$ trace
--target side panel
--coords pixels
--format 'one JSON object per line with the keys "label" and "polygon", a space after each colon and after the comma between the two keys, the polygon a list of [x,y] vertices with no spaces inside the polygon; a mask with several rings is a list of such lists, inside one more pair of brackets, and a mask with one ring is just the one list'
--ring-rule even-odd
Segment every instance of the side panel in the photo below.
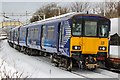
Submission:
{"label": "side panel", "polygon": [[25,27],[21,27],[20,30],[20,35],[19,42],[20,46],[26,46],[26,36],[27,28]]}
{"label": "side panel", "polygon": [[11,32],[11,41],[13,44],[13,29]]}
{"label": "side panel", "polygon": [[29,48],[38,49],[40,49],[40,39],[39,35],[40,37],[39,27],[37,26],[32,26],[34,27],[29,27],[28,30],[28,36],[27,41]]}
{"label": "side panel", "polygon": [[17,28],[16,30],[15,28],[14,38],[14,42],[17,46],[18,45],[19,33],[19,28]]}
{"label": "side panel", "polygon": [[48,23],[50,24],[46,24],[42,26],[42,49],[47,51],[48,52],[55,53],[53,52],[57,53],[57,30],[58,26],[57,28],[58,24],[59,23]]}
{"label": "side panel", "polygon": [[61,24],[60,28],[60,32],[59,45],[59,49],[62,54],[63,55],[69,57],[70,57],[70,43],[71,31],[70,24],[68,20],[67,21],[63,21]]}

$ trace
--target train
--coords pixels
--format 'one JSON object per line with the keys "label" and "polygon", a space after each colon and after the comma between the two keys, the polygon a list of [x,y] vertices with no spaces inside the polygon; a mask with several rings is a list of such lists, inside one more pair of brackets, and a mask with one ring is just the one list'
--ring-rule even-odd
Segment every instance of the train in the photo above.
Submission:
{"label": "train", "polygon": [[99,15],[95,14],[86,14],[75,12],[71,12],[73,13],[69,13],[54,17],[38,21],[31,23],[30,24],[14,28],[15,29],[10,30],[8,38],[8,43],[13,47],[19,51],[24,52],[24,53],[29,55],[50,56],[51,62],[53,62],[54,63],[56,67],[63,66],[66,70],[71,71],[75,65],[82,69],[87,69],[94,70],[102,64],[103,65],[105,65],[108,57],[109,55],[109,41],[110,25],[110,21],[109,19]]}

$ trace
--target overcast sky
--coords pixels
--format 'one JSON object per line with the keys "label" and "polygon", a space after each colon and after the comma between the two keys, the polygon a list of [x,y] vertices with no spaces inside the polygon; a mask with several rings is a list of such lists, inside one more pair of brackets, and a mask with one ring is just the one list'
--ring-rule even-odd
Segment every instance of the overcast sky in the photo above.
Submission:
{"label": "overcast sky", "polygon": [[[27,10],[27,13],[30,13],[31,16],[28,16],[27,18],[29,19],[35,11],[37,11],[40,7],[49,3],[52,3],[50,2],[3,2],[1,3],[0,3],[2,6],[0,10],[1,10],[0,13],[4,13],[2,12],[9,13],[13,13],[13,15],[16,14],[25,14]],[[25,20],[26,19],[26,16],[18,16],[20,17],[16,16],[12,17],[13,16],[9,16],[10,18],[17,19],[19,18],[21,20]],[[65,2],[60,3],[62,2],[58,2],[57,1],[58,5],[62,6],[66,6],[64,7],[69,6],[69,3]],[[2,21],[3,20],[2,15],[0,21]]]}
{"label": "overcast sky", "polygon": [[[31,15],[42,6],[49,3],[53,2],[57,2],[59,4],[57,5],[64,6],[69,6],[70,2],[96,2],[100,1],[98,2],[111,1],[109,0],[8,0],[10,1],[6,0],[1,0],[0,5],[0,23],[3,19],[3,16],[2,18],[1,13],[5,12],[6,13],[14,13],[12,14],[20,13],[24,13],[25,15],[26,11],[29,13],[31,13]],[[27,16],[20,16],[19,17],[15,16],[17,17],[13,16],[15,17],[9,16],[11,18],[15,19],[26,20],[26,17]],[[27,17],[28,19],[32,16],[28,16],[30,17]],[[116,1],[118,1],[118,0],[114,0]],[[115,1],[113,0],[111,0],[113,1]]]}

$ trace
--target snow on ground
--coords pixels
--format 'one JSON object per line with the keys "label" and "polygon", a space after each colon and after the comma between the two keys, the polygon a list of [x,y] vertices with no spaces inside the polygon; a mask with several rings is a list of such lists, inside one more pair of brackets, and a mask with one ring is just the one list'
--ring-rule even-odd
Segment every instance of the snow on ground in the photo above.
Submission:
{"label": "snow on ground", "polygon": [[119,54],[120,46],[110,46],[110,57],[116,58],[120,58],[120,52]]}
{"label": "snow on ground", "polygon": [[7,36],[0,36],[0,40],[3,39],[7,38],[5,37]]}
{"label": "snow on ground", "polygon": [[4,61],[1,59],[0,60],[0,80],[3,78],[5,78],[9,76],[9,77],[18,78],[19,78],[20,74],[16,71],[16,69],[10,66]]}
{"label": "snow on ground", "polygon": [[29,77],[32,78],[117,78],[118,74],[116,73],[108,75],[110,73],[103,71],[103,73],[101,69],[100,71],[98,70],[97,72],[87,71],[82,70],[84,71],[78,70],[74,72],[77,72],[78,75],[71,73],[67,71],[61,69],[49,64],[49,61],[48,64],[46,60],[45,60],[46,58],[43,59],[42,57],[38,58],[40,57],[35,57],[26,55],[22,53],[21,53],[14,49],[9,46],[6,40],[4,40],[0,43],[3,43],[1,44],[2,48],[0,50],[0,58],[4,60],[8,64],[18,71],[19,73],[23,73],[22,77],[27,77],[27,75],[29,79]]}
{"label": "snow on ground", "polygon": [[24,77],[28,77],[26,76],[33,78],[83,78],[83,77],[73,74],[67,71],[62,70],[56,67],[53,67],[53,66],[43,62],[44,61],[40,61],[30,56],[26,55],[23,54],[14,49],[9,46],[6,40],[1,43],[4,43],[4,45],[2,45],[2,49],[0,51],[0,58],[6,61],[9,65],[14,67],[18,72],[23,73],[22,77],[23,76]]}

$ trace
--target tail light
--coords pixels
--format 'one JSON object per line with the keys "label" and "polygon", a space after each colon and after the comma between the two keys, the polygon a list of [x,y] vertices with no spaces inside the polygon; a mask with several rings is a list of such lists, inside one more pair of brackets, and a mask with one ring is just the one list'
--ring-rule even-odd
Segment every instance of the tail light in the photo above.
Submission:
{"label": "tail light", "polygon": [[105,60],[105,57],[101,56],[97,57],[97,60]]}

